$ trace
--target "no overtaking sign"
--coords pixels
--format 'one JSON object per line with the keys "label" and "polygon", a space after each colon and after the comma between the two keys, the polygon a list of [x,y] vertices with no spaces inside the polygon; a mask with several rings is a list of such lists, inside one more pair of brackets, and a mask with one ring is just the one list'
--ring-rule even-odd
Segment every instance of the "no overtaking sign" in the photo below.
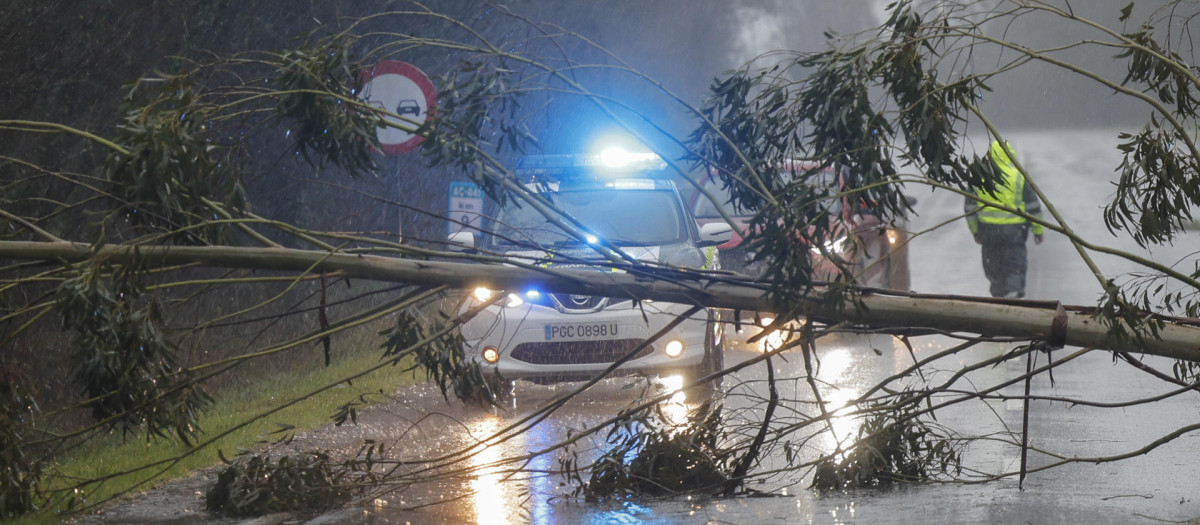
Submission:
{"label": "no overtaking sign", "polygon": [[378,128],[378,137],[384,155],[399,155],[413,150],[423,141],[423,137],[400,128],[414,130],[428,120],[430,109],[436,106],[436,91],[427,76],[413,65],[401,61],[387,60],[361,72],[362,89],[361,96],[369,105],[396,115],[402,118],[386,117],[391,126]]}

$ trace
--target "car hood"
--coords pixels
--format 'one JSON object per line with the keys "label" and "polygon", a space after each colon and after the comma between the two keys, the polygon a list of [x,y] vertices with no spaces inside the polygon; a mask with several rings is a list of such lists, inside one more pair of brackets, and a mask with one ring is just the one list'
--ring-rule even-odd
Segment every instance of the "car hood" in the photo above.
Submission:
{"label": "car hood", "polygon": [[[574,268],[599,271],[606,271],[604,264],[607,260],[593,249],[587,247],[557,249],[548,251],[534,250],[524,250],[507,252],[508,256],[548,267],[565,268]],[[703,256],[697,248],[686,243],[678,243],[664,246],[636,247],[621,247],[620,250],[634,260],[652,263],[660,263],[677,266],[700,268],[704,263]]]}

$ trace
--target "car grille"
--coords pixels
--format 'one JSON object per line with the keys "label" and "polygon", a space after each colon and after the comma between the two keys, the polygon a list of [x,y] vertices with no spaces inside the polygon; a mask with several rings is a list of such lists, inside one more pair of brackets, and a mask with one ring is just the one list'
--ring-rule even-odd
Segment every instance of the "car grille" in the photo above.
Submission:
{"label": "car grille", "polygon": [[564,312],[575,311],[596,311],[602,309],[607,303],[606,298],[586,295],[560,294],[551,294],[556,302],[559,309]]}
{"label": "car grille", "polygon": [[563,313],[573,314],[592,313],[608,307],[630,302],[629,298],[610,298],[569,294],[552,293],[533,296],[528,296],[524,298],[528,303],[555,309]]}
{"label": "car grille", "polygon": [[[533,364],[569,364],[604,363],[616,361],[644,343],[645,339],[620,339],[618,340],[587,341],[543,342],[523,343],[516,346],[511,353],[511,358]],[[645,357],[653,353],[654,349],[651,343],[634,355],[634,359]]]}

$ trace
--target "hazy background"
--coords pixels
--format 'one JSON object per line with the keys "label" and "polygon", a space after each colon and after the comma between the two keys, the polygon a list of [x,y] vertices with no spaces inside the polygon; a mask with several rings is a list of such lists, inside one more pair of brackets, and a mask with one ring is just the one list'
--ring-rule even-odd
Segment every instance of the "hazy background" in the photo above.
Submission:
{"label": "hazy background", "polygon": [[[612,16],[573,16],[571,7],[559,6],[548,19],[589,36],[636,67],[663,81],[690,103],[699,103],[714,76],[774,50],[817,51],[827,48],[826,31],[848,36],[876,27],[886,19],[889,0],[748,0],[736,1],[686,0],[645,2],[620,0],[598,3],[607,6]],[[1146,108],[1112,95],[1112,90],[1082,77],[1042,63],[1031,63],[1019,73],[990,82],[993,92],[985,93],[980,106],[1001,129],[1013,130],[1139,126],[1150,116]],[[1052,16],[1023,17],[1012,24],[985,24],[986,35],[1011,40],[1034,49],[1046,49],[1089,38],[1112,40],[1098,31]],[[1125,75],[1120,63],[1114,60],[1115,50],[1092,47],[1086,49],[1059,51],[1054,56],[1118,82]],[[1121,30],[1118,15],[1128,0],[1091,0],[1071,2],[1075,15]],[[1014,57],[1016,53],[997,54],[994,49],[977,49],[970,64],[938,64],[943,75],[961,71],[964,66],[985,72]],[[963,13],[977,13],[1012,4],[995,0],[975,2]],[[1138,20],[1161,2],[1140,2],[1131,20]],[[647,104],[647,111],[654,115],[656,106]]]}

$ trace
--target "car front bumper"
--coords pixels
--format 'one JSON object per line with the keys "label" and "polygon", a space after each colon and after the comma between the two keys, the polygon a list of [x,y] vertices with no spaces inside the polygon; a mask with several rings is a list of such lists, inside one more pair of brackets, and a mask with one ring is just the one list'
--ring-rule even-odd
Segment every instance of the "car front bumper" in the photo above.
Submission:
{"label": "car front bumper", "polygon": [[[601,373],[622,357],[636,350],[636,356],[623,363],[614,374],[660,374],[684,371],[700,366],[704,358],[708,312],[702,309],[653,340],[648,340],[689,309],[687,305],[659,302],[643,302],[637,305],[629,301],[590,312],[564,312],[552,306],[525,304],[515,307],[491,306],[462,326],[466,355],[479,361],[487,375],[496,370],[505,379],[525,379],[541,382],[587,379]],[[683,344],[683,352],[677,357],[669,357],[664,349],[669,341],[677,341]],[[482,357],[485,349],[490,347],[498,351],[499,359],[490,364]]]}

